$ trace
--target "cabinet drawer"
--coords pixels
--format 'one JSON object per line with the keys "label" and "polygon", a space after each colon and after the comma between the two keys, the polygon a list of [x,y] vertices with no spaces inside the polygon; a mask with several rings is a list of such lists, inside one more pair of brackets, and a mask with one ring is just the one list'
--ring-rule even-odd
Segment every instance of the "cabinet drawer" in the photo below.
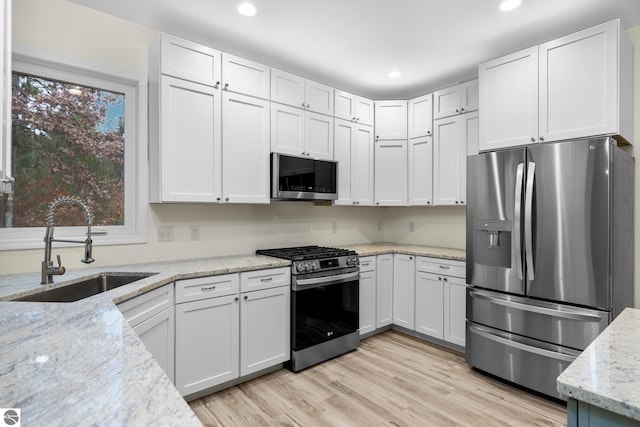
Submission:
{"label": "cabinet drawer", "polygon": [[266,289],[290,285],[291,281],[290,278],[291,272],[290,268],[286,267],[281,268],[244,272],[240,273],[240,288],[242,293],[243,292]]}
{"label": "cabinet drawer", "polygon": [[360,267],[360,271],[363,272],[371,271],[375,271],[376,267],[376,257],[374,256],[368,256],[366,257],[360,257],[359,259]]}
{"label": "cabinet drawer", "polygon": [[416,270],[422,272],[434,273],[434,274],[451,276],[463,278],[466,278],[465,262],[450,260],[428,257],[417,257],[417,261]]}
{"label": "cabinet drawer", "polygon": [[205,299],[233,294],[239,292],[239,275],[235,273],[233,274],[221,275],[190,279],[180,280],[176,281],[176,303],[180,303]]}
{"label": "cabinet drawer", "polygon": [[132,327],[134,327],[156,315],[174,304],[174,288],[173,283],[158,288],[126,301],[117,305],[119,309]]}

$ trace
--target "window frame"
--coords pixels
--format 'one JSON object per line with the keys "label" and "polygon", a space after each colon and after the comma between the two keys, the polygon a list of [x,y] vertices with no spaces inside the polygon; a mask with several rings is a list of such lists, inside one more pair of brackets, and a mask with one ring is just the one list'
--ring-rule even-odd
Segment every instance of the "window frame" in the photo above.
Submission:
{"label": "window frame", "polygon": [[[117,70],[104,65],[57,57],[48,57],[38,54],[13,51],[11,72],[32,74],[56,80],[60,80],[86,86],[96,87],[125,94],[125,154],[124,173],[125,177],[124,190],[124,225],[104,226],[92,226],[92,238],[95,245],[111,245],[145,243],[147,239],[148,173],[147,150],[147,77],[129,71]],[[44,217],[42,227],[30,227],[0,228],[0,251],[7,250],[41,248],[45,232]],[[55,236],[59,238],[84,238],[86,227],[78,226],[56,226]],[[5,153],[11,153],[11,139],[1,147]],[[10,128],[11,123],[4,124]]]}

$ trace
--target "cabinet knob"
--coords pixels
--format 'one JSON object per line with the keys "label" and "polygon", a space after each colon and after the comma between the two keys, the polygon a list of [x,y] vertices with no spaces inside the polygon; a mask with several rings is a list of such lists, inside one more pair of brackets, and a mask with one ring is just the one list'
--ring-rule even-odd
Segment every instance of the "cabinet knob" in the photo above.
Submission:
{"label": "cabinet knob", "polygon": [[446,283],[448,280],[446,277],[442,279],[445,281]]}
{"label": "cabinet knob", "polygon": [[535,138],[533,137],[531,137],[531,142],[535,142]]}
{"label": "cabinet knob", "polygon": [[217,197],[216,200],[219,201],[222,199],[219,197]]}
{"label": "cabinet knob", "polygon": [[540,138],[539,138],[542,143],[544,141],[544,137],[540,136]]}
{"label": "cabinet knob", "polygon": [[377,202],[376,201],[376,205],[379,205],[381,203]]}
{"label": "cabinet knob", "polygon": [[226,199],[225,197],[225,201],[228,202],[229,200],[228,196]]}
{"label": "cabinet knob", "polygon": [[442,277],[438,277],[438,280],[441,281],[442,281]]}
{"label": "cabinet knob", "polygon": [[219,88],[220,82],[221,81],[216,81],[214,88],[217,88],[215,89]]}
{"label": "cabinet knob", "polygon": [[431,204],[430,203],[430,201],[427,201],[427,205]]}
{"label": "cabinet knob", "polygon": [[410,255],[409,260],[413,260],[413,257],[411,256]]}
{"label": "cabinet knob", "polygon": [[427,135],[431,135],[431,131],[429,129],[427,132]]}
{"label": "cabinet knob", "polygon": [[459,204],[459,201],[455,201],[455,204]]}
{"label": "cabinet knob", "polygon": [[246,294],[244,297],[244,300],[248,300],[248,296]]}
{"label": "cabinet knob", "polygon": [[464,108],[461,108],[461,112],[464,112]]}
{"label": "cabinet knob", "polygon": [[361,202],[357,201],[356,204],[359,205],[360,203]]}
{"label": "cabinet knob", "polygon": [[459,109],[454,110],[456,111],[457,114],[459,111]]}
{"label": "cabinet knob", "polygon": [[307,103],[306,106],[306,108],[310,108],[310,104]]}
{"label": "cabinet knob", "polygon": [[227,90],[229,86],[229,85],[227,82],[224,86],[224,90]]}
{"label": "cabinet knob", "polygon": [[305,103],[304,102],[300,105],[304,108],[305,107]]}
{"label": "cabinet knob", "polygon": [[361,119],[358,117],[357,116],[356,121],[359,121]]}
{"label": "cabinet knob", "polygon": [[376,137],[376,139],[379,139],[380,138],[377,134]]}
{"label": "cabinet knob", "polygon": [[352,117],[351,121],[354,122],[357,120],[356,117]]}
{"label": "cabinet knob", "polygon": [[236,302],[239,301],[239,297],[235,297],[235,299],[234,299]]}

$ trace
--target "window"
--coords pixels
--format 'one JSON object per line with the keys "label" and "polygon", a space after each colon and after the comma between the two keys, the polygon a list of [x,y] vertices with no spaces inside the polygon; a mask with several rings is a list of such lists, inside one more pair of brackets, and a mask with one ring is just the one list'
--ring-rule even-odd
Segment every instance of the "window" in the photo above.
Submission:
{"label": "window", "polygon": [[[0,249],[42,247],[48,204],[60,196],[74,196],[85,202],[92,210],[96,244],[138,243],[146,240],[146,98],[146,81],[140,78],[110,74],[70,65],[13,54],[11,146],[3,149],[10,158],[11,175],[14,180],[10,193],[0,195]],[[83,217],[72,210],[61,209],[55,216],[56,237],[77,237],[85,232]]]}

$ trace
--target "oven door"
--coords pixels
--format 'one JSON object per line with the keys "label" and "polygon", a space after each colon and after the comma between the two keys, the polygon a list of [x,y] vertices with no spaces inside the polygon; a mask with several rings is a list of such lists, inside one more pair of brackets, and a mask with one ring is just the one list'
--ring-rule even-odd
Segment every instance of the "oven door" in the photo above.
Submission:
{"label": "oven door", "polygon": [[327,276],[301,278],[295,277],[291,292],[292,304],[292,316],[291,343],[293,351],[299,351],[349,334],[358,331],[359,325],[359,271],[343,273]]}

